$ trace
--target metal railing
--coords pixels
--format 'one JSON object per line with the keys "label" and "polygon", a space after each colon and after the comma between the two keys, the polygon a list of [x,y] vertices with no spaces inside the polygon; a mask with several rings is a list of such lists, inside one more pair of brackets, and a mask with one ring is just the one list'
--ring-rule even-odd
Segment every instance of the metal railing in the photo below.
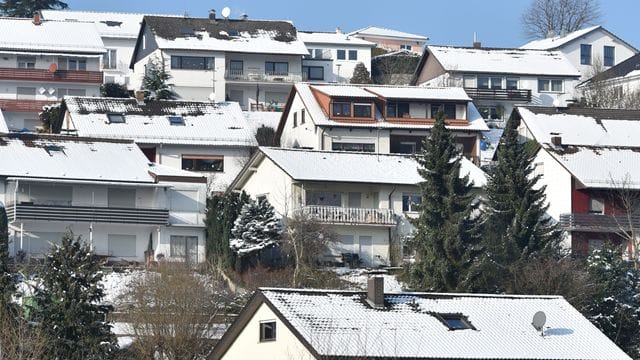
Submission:
{"label": "metal railing", "polygon": [[290,83],[302,81],[302,74],[293,72],[270,72],[258,73],[254,72],[248,73],[241,70],[225,69],[225,80],[235,81],[258,82]]}
{"label": "metal railing", "polygon": [[43,205],[28,203],[16,203],[7,205],[6,209],[8,218],[11,222],[23,220],[34,220],[76,222],[111,223],[132,224],[159,225],[164,225],[168,224],[169,218],[169,209],[120,208],[76,206]]}
{"label": "metal railing", "polygon": [[359,224],[382,225],[396,225],[397,221],[393,210],[389,209],[357,208],[350,208],[330,206],[308,205],[296,210],[297,214],[311,215],[316,219],[321,222],[336,224]]}
{"label": "metal railing", "polygon": [[468,96],[475,100],[501,100],[516,101],[531,102],[531,90],[525,89],[491,89],[471,88],[465,87],[464,89]]}
{"label": "metal railing", "polygon": [[65,82],[90,83],[101,84],[103,81],[103,73],[100,71],[61,70],[57,70],[53,72],[46,69],[35,69],[13,68],[0,68],[0,79],[7,80],[17,80]]}
{"label": "metal railing", "polygon": [[561,214],[559,218],[560,227],[568,231],[601,232],[613,233],[630,230],[631,226],[635,228],[640,228],[640,215],[632,215],[629,220],[625,214],[615,215],[598,214],[584,213],[572,213],[568,214]]}

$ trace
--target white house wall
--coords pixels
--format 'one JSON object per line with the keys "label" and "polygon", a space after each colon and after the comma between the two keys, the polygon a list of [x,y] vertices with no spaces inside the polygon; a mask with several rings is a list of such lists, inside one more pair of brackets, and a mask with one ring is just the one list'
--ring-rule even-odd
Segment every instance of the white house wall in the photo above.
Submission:
{"label": "white house wall", "polygon": [[[258,196],[264,195],[274,208],[277,213],[282,216],[291,216],[292,211],[293,197],[292,180],[285,172],[269,159],[265,157],[254,172],[249,178],[242,188],[246,192],[254,198]],[[254,171],[250,169],[247,171]]]}
{"label": "white house wall", "polygon": [[[301,110],[305,108],[304,104],[298,94],[296,92],[288,113],[280,141],[282,147],[289,148],[298,147],[316,149],[321,149],[319,142],[319,136],[321,136],[321,130],[315,126],[312,118],[309,112],[305,110],[305,123],[301,125]],[[294,127],[294,116],[297,117],[298,126]]]}
{"label": "white house wall", "polygon": [[[349,82],[353,75],[353,72],[357,63],[362,62],[371,74],[371,48],[368,46],[350,46],[334,44],[305,43],[308,49],[320,49],[334,61],[313,61],[313,59],[306,59],[304,63],[314,66],[318,66],[318,64],[325,66],[325,82],[335,82],[342,83]],[[357,54],[357,60],[348,60],[348,56],[349,50],[356,50]],[[345,50],[345,60],[337,60],[337,50]],[[328,68],[330,64],[331,69]]]}
{"label": "white house wall", "polygon": [[127,86],[129,90],[134,90],[131,77],[133,76],[133,71],[129,68],[136,42],[135,38],[127,39],[129,38],[121,38],[101,37],[106,49],[110,50],[112,49],[116,50],[116,68],[103,68],[104,74],[105,82],[115,82]]}

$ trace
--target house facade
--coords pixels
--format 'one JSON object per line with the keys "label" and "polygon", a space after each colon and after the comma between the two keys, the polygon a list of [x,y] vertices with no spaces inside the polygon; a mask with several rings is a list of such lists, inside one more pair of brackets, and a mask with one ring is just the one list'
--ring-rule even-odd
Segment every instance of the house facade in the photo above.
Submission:
{"label": "house facade", "polygon": [[9,130],[16,131],[26,129],[33,132],[42,124],[37,114],[42,111],[44,106],[58,103],[66,95],[99,96],[99,90],[103,80],[103,74],[100,68],[101,59],[106,50],[93,24],[68,21],[44,21],[37,13],[33,19],[13,18],[0,18],[0,28],[3,35],[0,43],[0,106]]}
{"label": "house facade", "polygon": [[170,82],[181,100],[212,101],[237,101],[244,110],[267,110],[280,111],[293,83],[302,80],[302,56],[309,54],[304,44],[297,36],[296,28],[288,21],[266,21],[220,18],[212,11],[208,18],[200,18],[157,16],[144,16],[131,63],[134,74],[133,87],[138,89],[150,59],[164,65],[171,78]]}
{"label": "house facade", "polygon": [[465,157],[479,163],[479,150],[480,132],[488,129],[484,121],[463,89],[459,88],[444,88],[434,89],[415,87],[374,86],[356,85],[341,86],[314,84],[296,84],[290,94],[277,131],[281,146],[289,148],[301,148],[319,150],[348,151],[356,151],[385,154],[412,154],[420,151],[423,139],[427,136],[435,121],[435,115],[440,109],[445,112],[447,126],[453,133],[457,143]]}
{"label": "house facade", "polygon": [[97,137],[107,139],[131,139],[139,146],[150,161],[178,170],[195,171],[209,178],[209,191],[224,191],[240,171],[245,162],[249,159],[252,150],[257,144],[253,128],[243,114],[238,104],[234,102],[215,103],[211,102],[179,101],[147,101],[140,99],[69,97],[64,100],[61,113],[62,133],[84,137]]}
{"label": "house facade", "polygon": [[322,290],[259,288],[213,350],[213,359],[247,359],[251,358],[272,359],[465,359],[631,359],[563,298],[559,296],[419,293],[385,293],[383,277],[369,278],[367,292]]}
{"label": "house facade", "polygon": [[632,250],[632,229],[637,229],[640,223],[635,215],[637,204],[631,201],[631,207],[626,207],[625,202],[632,200],[640,194],[640,184],[638,180],[639,146],[634,136],[639,130],[640,111],[632,110],[611,110],[607,109],[519,107],[512,114],[520,123],[519,131],[523,138],[535,140],[541,146],[533,161],[536,175],[540,175],[539,185],[544,187],[549,206],[547,212],[566,232],[566,246],[576,255],[588,255],[590,251],[600,248],[604,242],[620,246],[630,254]]}
{"label": "house facade", "polygon": [[420,54],[428,38],[424,36],[404,32],[392,29],[372,26],[370,26],[351,32],[347,35],[358,38],[374,43],[378,47],[389,51],[408,50]]}
{"label": "house facade", "polygon": [[304,56],[302,63],[303,69],[302,81],[315,82],[340,83],[349,83],[357,63],[363,63],[371,74],[371,50],[376,44],[361,39],[343,34],[339,28],[334,33],[320,32],[298,32],[299,39],[304,42],[308,50],[309,54]]}
{"label": "house facade", "polygon": [[522,46],[521,49],[552,50],[562,53],[580,72],[582,81],[586,80],[595,75],[594,72],[606,70],[619,64],[634,55],[638,53],[637,49],[603,27],[599,25],[590,27],[566,34],[548,37],[544,39],[536,40],[530,42]]}
{"label": "house facade", "polygon": [[515,105],[522,104],[545,106],[563,105],[576,99],[575,89],[581,74],[560,51],[485,48],[477,47],[426,46],[411,84],[430,87],[440,87],[444,86],[463,87],[485,119],[499,126],[503,125]]}
{"label": "house facade", "polygon": [[[417,216],[417,204],[421,204],[421,195],[418,184],[422,179],[417,172],[418,164],[412,157],[404,155],[337,151],[324,151],[260,147],[256,153],[231,185],[229,191],[244,191],[256,198],[264,197],[270,202],[281,217],[288,218],[301,214],[309,215],[332,228],[338,237],[330,247],[330,251],[322,261],[340,262],[343,254],[360,259],[365,266],[371,267],[400,263],[403,241],[415,231],[408,219]],[[461,176],[468,174],[475,187],[480,188],[486,183],[485,174],[468,160],[463,158]]]}
{"label": "house facade", "polygon": [[606,101],[616,102],[620,105],[624,106],[624,101],[620,101],[626,97],[631,97],[640,90],[640,54],[637,54],[614,66],[579,84],[577,88],[584,94],[588,95],[591,91],[595,94],[601,94],[608,97]]}
{"label": "house facade", "polygon": [[40,257],[47,253],[53,243],[59,243],[63,234],[69,229],[89,243],[97,254],[113,261],[144,262],[147,254],[152,258],[161,254],[169,261],[204,262],[204,216],[206,193],[206,179],[198,174],[167,168],[149,163],[143,153],[131,141],[106,140],[91,138],[74,138],[52,135],[10,134],[0,136],[0,152],[3,160],[0,166],[0,201],[6,209],[9,223],[10,251],[11,256]]}

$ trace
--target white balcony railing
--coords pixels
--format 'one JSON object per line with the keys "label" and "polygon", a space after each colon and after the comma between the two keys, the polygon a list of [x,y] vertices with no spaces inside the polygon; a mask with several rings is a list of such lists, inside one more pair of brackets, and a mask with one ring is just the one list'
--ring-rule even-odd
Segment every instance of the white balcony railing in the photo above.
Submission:
{"label": "white balcony railing", "polygon": [[302,81],[302,74],[294,72],[266,72],[262,73],[250,72],[246,72],[242,70],[227,69],[225,72],[225,80],[232,81],[261,82],[288,83],[298,82]]}
{"label": "white balcony railing", "polygon": [[309,205],[296,210],[297,214],[311,215],[320,222],[336,224],[358,224],[381,225],[396,225],[397,221],[393,210],[389,209],[357,208],[350,208],[329,206]]}

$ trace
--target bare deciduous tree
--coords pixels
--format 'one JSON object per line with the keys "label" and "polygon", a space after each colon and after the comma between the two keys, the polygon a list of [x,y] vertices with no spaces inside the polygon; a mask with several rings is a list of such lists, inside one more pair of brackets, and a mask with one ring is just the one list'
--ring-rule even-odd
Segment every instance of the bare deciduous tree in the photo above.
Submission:
{"label": "bare deciduous tree", "polygon": [[524,35],[529,39],[535,39],[544,38],[551,34],[559,35],[565,33],[576,31],[588,25],[592,25],[600,21],[601,17],[600,9],[598,0],[532,0],[531,4],[522,15],[522,19]]}
{"label": "bare deciduous tree", "polygon": [[640,109],[640,91],[632,89],[624,84],[616,83],[615,80],[606,78],[604,74],[605,69],[600,58],[594,58],[592,67],[589,74],[590,80],[582,87],[582,97],[585,106],[597,108],[622,109]]}
{"label": "bare deciduous tree", "polygon": [[640,191],[632,187],[632,177],[627,173],[622,181],[617,181],[612,178],[611,181],[615,190],[611,194],[611,200],[617,208],[618,212],[613,218],[616,222],[617,228],[616,234],[629,244],[629,257],[633,262],[636,269],[640,268],[640,197]]}

